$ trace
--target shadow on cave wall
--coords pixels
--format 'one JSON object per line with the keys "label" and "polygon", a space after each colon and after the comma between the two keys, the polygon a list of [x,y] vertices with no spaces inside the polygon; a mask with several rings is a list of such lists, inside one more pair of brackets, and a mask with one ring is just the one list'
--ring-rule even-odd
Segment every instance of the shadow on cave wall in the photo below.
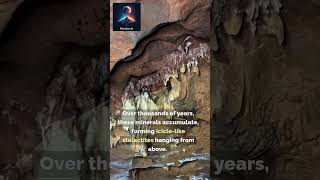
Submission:
{"label": "shadow on cave wall", "polygon": [[212,131],[213,142],[212,153],[215,160],[264,160],[270,171],[268,173],[251,171],[243,171],[237,172],[225,170],[217,179],[313,179],[318,179],[319,161],[319,123],[317,119],[319,115],[319,66],[319,60],[320,54],[318,50],[320,45],[315,39],[320,38],[318,33],[320,29],[318,16],[320,7],[318,1],[310,1],[306,2],[281,0],[277,1],[225,1],[215,0],[212,7],[212,20],[211,43],[213,59],[213,66],[211,71],[213,83],[212,87],[215,122]]}
{"label": "shadow on cave wall", "polygon": [[[3,31],[0,38],[0,84],[1,88],[0,107],[1,114],[0,119],[1,126],[0,137],[0,144],[3,148],[0,154],[0,179],[34,179],[33,175],[32,158],[38,151],[74,151],[81,152],[81,158],[100,155],[108,159],[107,147],[108,137],[104,130],[109,126],[106,122],[108,110],[108,40],[108,20],[109,6],[108,1],[103,0],[51,1],[26,0],[21,3],[14,12],[7,26],[2,27]],[[106,177],[106,172],[99,174],[88,173],[84,168],[79,176],[85,179],[94,177],[98,179]],[[5,13],[7,3],[12,3],[8,1],[0,5]],[[52,137],[52,133],[59,134]],[[3,13],[2,16],[11,14]]]}
{"label": "shadow on cave wall", "polygon": [[[254,179],[258,177],[264,179],[318,179],[319,165],[319,109],[319,43],[318,39],[320,30],[319,15],[320,9],[318,0],[305,2],[282,0],[280,10],[278,4],[272,4],[279,1],[263,1],[271,4],[267,11],[257,13],[251,6],[253,1],[226,1],[215,0],[213,6],[211,43],[212,51],[212,96],[215,124],[212,131],[213,141],[213,157],[217,159],[260,159],[267,160],[271,171],[267,176],[253,176],[249,172],[233,175],[228,171],[216,179]],[[43,117],[59,117],[60,120],[73,118],[70,124],[64,124],[68,128],[76,131],[67,131],[68,137],[77,137],[81,150],[92,151],[97,143],[92,146],[87,139],[87,130],[92,119],[82,115],[89,112],[91,117],[101,120],[100,105],[107,103],[108,79],[106,58],[108,26],[107,14],[109,5],[103,0],[42,1],[24,1],[16,11],[0,39],[0,104],[1,116],[0,146],[4,148],[0,152],[0,169],[1,178],[8,176],[12,179],[31,179],[30,155],[43,138],[37,117],[42,113]],[[74,118],[69,114],[77,114]],[[100,136],[94,133],[93,137]]]}

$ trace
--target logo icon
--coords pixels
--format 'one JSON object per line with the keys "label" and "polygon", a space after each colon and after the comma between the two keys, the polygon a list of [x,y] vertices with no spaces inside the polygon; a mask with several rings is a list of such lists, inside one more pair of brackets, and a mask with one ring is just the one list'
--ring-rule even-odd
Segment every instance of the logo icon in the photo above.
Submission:
{"label": "logo icon", "polygon": [[141,9],[140,3],[114,3],[113,6],[113,30],[116,31],[140,31],[141,29]]}

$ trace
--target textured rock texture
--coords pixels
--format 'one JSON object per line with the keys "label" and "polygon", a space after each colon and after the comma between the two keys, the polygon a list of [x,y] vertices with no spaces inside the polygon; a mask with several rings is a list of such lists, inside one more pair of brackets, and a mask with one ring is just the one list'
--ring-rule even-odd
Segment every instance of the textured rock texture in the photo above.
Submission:
{"label": "textured rock texture", "polygon": [[[143,38],[148,37],[148,35],[153,34],[152,32],[159,28],[154,27],[165,25],[167,23],[184,21],[187,18],[193,13],[191,12],[197,10],[199,15],[206,13],[199,10],[199,7],[205,8],[208,4],[208,0],[187,0],[183,1],[177,0],[142,0],[137,2],[141,3],[141,23],[141,31],[135,32],[112,31],[112,26],[110,26],[110,42],[111,46],[110,50],[110,68],[112,69],[116,63],[120,60],[132,55],[134,49],[137,47],[137,43]],[[193,25],[190,23],[186,29],[192,31],[198,25]],[[194,19],[194,23],[199,23],[199,17],[189,17]],[[113,2],[121,2],[116,0],[112,0],[110,4],[111,6]],[[110,24],[112,24],[112,17],[110,20]],[[111,8],[111,18],[112,16],[112,6]],[[132,2],[131,0],[126,2]],[[203,29],[208,30],[204,27]]]}
{"label": "textured rock texture", "polygon": [[[211,66],[211,105],[212,141],[214,145],[211,149],[214,159],[264,159],[271,169],[268,174],[257,172],[225,172],[214,179],[229,179],[236,180],[247,179],[286,180],[319,179],[320,144],[319,139],[319,93],[320,21],[319,15],[320,7],[319,0],[304,1],[294,0],[198,0],[139,0],[145,6],[152,5],[153,8],[143,9],[143,13],[152,15],[143,16],[142,33],[112,33],[110,38],[114,51],[110,53],[104,48],[107,41],[106,28],[110,19],[107,18],[110,6],[105,0],[85,0],[51,1],[32,0],[18,1],[0,1],[0,131],[0,179],[17,180],[29,180],[34,179],[32,175],[32,154],[37,150],[71,150],[83,151],[85,155],[96,152],[101,153],[108,145],[104,120],[110,118],[105,115],[109,86],[105,83],[110,78],[112,86],[111,112],[115,113],[122,107],[122,100],[130,99],[144,86],[148,86],[153,94],[162,94],[159,104],[164,108],[190,108],[194,105],[181,106],[180,101],[168,103],[170,99],[179,100],[192,100],[202,107],[207,107],[209,98],[204,84],[208,83],[209,73],[205,69]],[[201,141],[197,146],[183,146],[175,153],[167,155],[162,161],[170,164],[150,163],[149,159],[135,161],[131,173],[139,178],[158,179],[173,179],[182,174],[181,179],[198,173],[198,167],[209,168],[196,159],[201,158],[207,160],[208,141],[208,108],[201,108],[196,117],[201,120],[202,125],[189,130],[187,135],[194,135]],[[210,37],[211,61],[206,54],[195,67],[196,61],[189,61],[187,56],[175,67],[165,64],[167,69],[173,68],[178,73],[167,72],[160,66],[165,55],[173,55],[203,47],[201,44],[207,44]],[[112,138],[110,144],[117,145],[119,135],[126,135],[126,131],[119,127],[111,132]],[[120,146],[111,150],[120,156],[113,159],[125,158],[133,152]],[[111,54],[111,76],[107,75],[108,67],[106,57]],[[119,173],[123,167],[113,163],[115,174]],[[131,88],[129,82],[138,82],[138,86]],[[83,179],[93,178],[82,171]],[[183,160],[174,166],[170,163],[177,160]],[[211,8],[211,26],[208,25],[210,10]],[[188,77],[188,64],[193,66]],[[194,86],[200,87],[198,91],[191,91]],[[105,178],[104,173],[95,178]],[[190,151],[198,153],[190,157]],[[170,93],[165,94],[165,86]],[[207,101],[200,101],[204,96]],[[190,158],[196,160],[189,163]],[[125,91],[128,96],[122,96]],[[185,41],[190,35],[191,39]],[[214,170],[214,164],[210,167]]]}
{"label": "textured rock texture", "polygon": [[277,180],[292,179],[318,179],[319,175],[319,124],[319,75],[319,42],[314,39],[319,39],[319,7],[316,2],[286,1],[221,1],[217,0],[213,2],[212,17],[212,30],[211,34],[213,50],[213,78],[215,117],[213,136],[214,147],[213,154],[216,159],[261,159],[267,161],[271,171],[267,174],[259,172],[245,172],[233,175],[226,173],[216,178],[225,179],[273,179]]}
{"label": "textured rock texture", "polygon": [[[56,1],[37,1],[29,0],[21,3],[13,14],[11,19],[7,26],[3,26],[3,32],[0,38],[0,85],[1,96],[0,101],[0,144],[2,148],[0,158],[0,179],[17,180],[33,179],[38,174],[33,174],[32,160],[38,151],[78,151],[82,159],[87,155],[106,155],[108,137],[104,130],[108,127],[106,123],[108,109],[107,105],[108,89],[107,83],[108,73],[108,55],[106,51],[106,41],[107,33],[105,29],[109,21],[107,12],[109,5],[104,0]],[[76,172],[77,176],[82,176],[83,179],[94,178],[83,169],[81,173]],[[1,10],[0,19],[9,18],[7,11]],[[107,176],[99,173],[95,178],[100,179]],[[7,1],[1,4],[1,8],[11,2]]]}
{"label": "textured rock texture", "polygon": [[[210,26],[209,20],[211,3],[207,1],[147,1],[141,1],[143,22],[141,32],[111,32],[111,76],[110,80],[111,94],[110,100],[112,120],[111,139],[112,144],[111,157],[115,154],[118,158],[112,158],[111,172],[114,179],[128,176],[124,171],[130,169],[130,173],[133,179],[147,179],[151,178],[164,179],[187,178],[192,177],[205,178],[209,176],[209,152],[210,98],[209,94],[210,62],[209,34]],[[183,127],[188,132],[184,136],[193,136],[197,139],[195,144],[168,145],[155,143],[154,146],[167,148],[170,152],[149,152],[147,158],[135,158],[131,157],[121,158],[116,155],[120,151],[129,150],[122,145],[116,145],[123,133],[115,122],[120,119],[124,120],[120,113],[124,110],[140,109],[137,105],[144,89],[148,90],[150,99],[159,111],[195,111],[195,119],[201,122],[199,126]],[[121,167],[117,164],[129,161],[127,159],[133,159],[131,166]],[[158,120],[167,120],[176,121],[175,117],[157,117]],[[121,52],[116,48],[121,46]],[[133,127],[125,127],[129,130]],[[123,48],[128,46],[129,49]]]}

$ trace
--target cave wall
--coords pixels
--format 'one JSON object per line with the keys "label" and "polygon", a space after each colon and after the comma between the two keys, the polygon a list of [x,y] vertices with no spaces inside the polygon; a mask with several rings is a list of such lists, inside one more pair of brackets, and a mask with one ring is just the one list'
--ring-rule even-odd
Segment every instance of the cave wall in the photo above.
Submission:
{"label": "cave wall", "polygon": [[248,172],[232,175],[227,172],[219,176],[220,179],[254,179],[258,178],[265,179],[318,179],[319,165],[319,123],[317,119],[319,115],[319,60],[319,42],[314,40],[319,38],[319,5],[314,1],[303,2],[299,1],[221,1],[215,0],[212,11],[212,25],[213,69],[213,104],[215,108],[213,134],[214,151],[213,156],[217,159],[261,159],[266,161],[270,167],[270,172],[266,174],[257,172],[253,173]]}
{"label": "cave wall", "polygon": [[[267,175],[257,173],[253,175],[245,173],[233,175],[229,173],[223,174],[216,179],[273,179],[277,180],[292,179],[318,179],[319,165],[319,123],[317,119],[319,115],[319,69],[320,45],[318,39],[320,30],[319,21],[320,3],[316,0],[303,2],[296,0],[267,0],[263,1],[241,0],[214,0],[212,4],[210,43],[212,51],[211,63],[212,117],[214,121],[212,133],[213,139],[213,157],[220,159],[263,159],[267,161],[271,171]],[[0,79],[1,93],[0,102],[1,116],[0,146],[5,148],[0,152],[1,165],[0,178],[19,179],[31,179],[30,155],[34,148],[42,145],[41,120],[45,121],[52,117],[56,120],[67,119],[60,129],[67,142],[73,141],[79,149],[86,149],[87,130],[94,126],[89,123],[98,122],[87,117],[88,113],[92,116],[101,119],[99,112],[106,97],[102,94],[108,87],[103,83],[108,77],[105,70],[107,66],[103,47],[107,42],[105,35],[109,4],[104,0],[50,1],[51,2],[30,1],[1,4],[0,28],[2,33],[0,43]],[[196,16],[190,16],[188,24],[184,24],[185,16],[202,5],[194,4],[190,7],[173,1],[152,1],[162,7],[173,7],[168,11],[155,10],[163,15],[163,22],[169,22],[175,25],[153,31],[157,24],[152,24],[154,16],[147,20],[151,24],[147,31],[140,34],[131,34],[128,48],[118,57],[127,57],[123,61],[129,61],[140,56],[150,42],[162,40],[166,37],[160,34],[168,34],[172,37],[181,37],[191,32],[200,39],[206,39],[209,33],[204,25],[198,29],[200,21]],[[114,81],[122,80],[126,83],[131,74],[139,76],[139,71],[124,73],[117,71],[118,65],[112,71]],[[168,52],[172,51],[176,39],[167,44]],[[120,90],[125,89],[125,83],[116,86]],[[179,14],[171,9],[180,9]],[[122,58],[115,58],[115,63]],[[60,109],[52,110],[59,105]],[[89,82],[99,82],[94,85]],[[198,13],[205,13],[200,9]]]}
{"label": "cave wall", "polygon": [[[47,1],[27,0],[23,1],[12,2],[19,5],[11,15],[4,8],[1,18],[7,17],[10,21],[1,27],[2,31],[0,38],[0,93],[0,109],[1,113],[0,117],[1,129],[0,144],[3,148],[0,154],[0,179],[14,180],[19,179],[33,179],[39,175],[33,173],[35,167],[32,161],[42,151],[70,151],[79,152],[82,159],[89,155],[95,156],[99,154],[104,157],[108,155],[106,151],[108,140],[105,130],[108,126],[105,120],[108,112],[108,62],[107,33],[109,3],[103,0],[57,1]],[[94,174],[89,175],[84,168],[80,174],[76,173],[78,177],[88,178]],[[104,178],[106,174],[98,174],[96,178]],[[1,3],[1,8],[10,2]]]}
{"label": "cave wall", "polygon": [[[208,178],[209,168],[210,112],[210,58],[209,37],[210,23],[209,19],[211,3],[206,0],[197,0],[177,1],[165,0],[155,1],[144,0],[138,1],[142,5],[142,32],[114,32],[110,29],[111,33],[110,50],[110,90],[111,136],[111,178],[125,176],[125,172],[121,173],[116,164],[120,162],[124,163],[128,159],[132,159],[128,169],[134,179],[172,179],[181,177]],[[135,111],[143,109],[137,105],[144,89],[147,89],[152,106],[157,106],[156,111],[163,111],[194,112],[195,116],[190,118],[200,121],[199,125],[191,126],[161,126],[161,129],[181,128],[187,132],[180,137],[192,136],[196,138],[196,142],[190,144],[178,143],[180,144],[148,143],[148,147],[166,147],[169,152],[149,152],[142,158],[126,155],[120,157],[127,145],[121,142],[121,136],[135,136],[129,133],[133,127],[119,124],[117,120],[136,121],[135,117],[129,117],[121,115],[123,111]],[[168,116],[164,117],[160,116],[153,120],[166,121],[175,121],[179,118]],[[168,134],[163,137],[175,137],[175,135]],[[158,158],[158,153],[162,158]]]}

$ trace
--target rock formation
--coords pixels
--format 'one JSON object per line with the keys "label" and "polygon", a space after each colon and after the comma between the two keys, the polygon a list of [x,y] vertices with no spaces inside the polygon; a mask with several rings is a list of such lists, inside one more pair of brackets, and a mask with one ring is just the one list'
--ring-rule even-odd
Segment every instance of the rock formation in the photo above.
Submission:
{"label": "rock formation", "polygon": [[[201,121],[200,125],[183,129],[187,132],[184,136],[192,136],[197,137],[197,144],[182,145],[171,145],[155,144],[161,147],[166,147],[172,153],[162,153],[162,159],[156,158],[156,154],[151,152],[147,159],[134,158],[130,170],[131,176],[142,179],[149,177],[152,174],[162,173],[163,168],[171,169],[163,178],[170,178],[183,176],[187,177],[198,176],[204,178],[208,177],[209,167],[208,159],[209,149],[210,102],[209,89],[210,65],[209,28],[210,22],[208,18],[210,14],[210,8],[211,4],[206,1],[163,1],[151,2],[147,1],[139,1],[144,10],[142,12],[142,32],[111,32],[110,56],[111,60],[110,100],[111,112],[114,128],[118,128],[117,120],[129,119],[136,121],[135,116],[121,116],[122,110],[135,109],[135,99],[139,98],[144,88],[149,89],[151,99],[160,111],[193,111],[197,120]],[[115,146],[114,142],[120,140],[119,135],[111,136],[112,146]],[[117,148],[123,148],[121,144],[111,151],[111,155],[118,152]],[[197,170],[189,167],[201,164],[201,162],[203,167]],[[166,116],[165,119],[175,121],[175,117]],[[194,130],[199,128],[203,130],[201,132]],[[156,3],[158,6],[151,5],[148,3]],[[144,17],[143,13],[152,14]],[[185,151],[180,156],[177,152]],[[112,162],[120,161],[111,158]],[[182,164],[188,164],[186,169]],[[203,158],[205,162],[197,160]],[[111,168],[118,168],[118,166],[111,166]],[[119,130],[112,130],[111,133],[112,133]],[[158,16],[158,14],[163,14],[163,16]],[[160,11],[159,13],[150,13]],[[128,46],[128,48],[119,48]],[[182,161],[179,165],[178,161]]]}
{"label": "rock formation", "polygon": [[318,106],[318,90],[319,78],[317,70],[320,44],[312,39],[318,38],[319,20],[315,17],[320,8],[314,2],[288,1],[223,1],[217,0],[213,2],[212,13],[212,35],[213,55],[212,59],[213,65],[213,104],[215,108],[213,133],[214,141],[213,156],[217,159],[258,159],[263,160],[269,165],[270,173],[252,172],[242,172],[238,173],[226,172],[216,178],[221,179],[318,179],[318,168],[315,164],[319,161],[319,134],[317,129],[319,125],[317,119],[319,115]]}
{"label": "rock formation", "polygon": [[[85,0],[64,2],[60,1],[26,1],[21,3],[10,17],[8,11],[1,10],[1,28],[2,33],[0,46],[1,80],[0,114],[1,130],[0,143],[3,149],[0,154],[0,179],[16,180],[21,179],[34,179],[37,174],[33,173],[35,169],[33,162],[41,151],[66,151],[79,152],[80,157],[73,157],[77,159],[84,159],[89,155],[95,156],[99,154],[103,156],[107,155],[106,149],[109,139],[105,131],[108,126],[106,121],[108,109],[108,86],[107,82],[108,74],[108,54],[106,50],[106,32],[104,27],[108,24],[107,14],[109,5],[102,1],[89,1]],[[86,179],[94,174],[87,174],[87,169],[83,168],[80,174],[76,172],[77,176]],[[18,5],[16,1],[9,1],[1,4],[1,8],[10,3]],[[97,179],[105,177],[107,173],[96,175]],[[10,19],[6,26],[2,25],[5,19]]]}
{"label": "rock formation", "polygon": [[[206,152],[211,149],[211,159],[245,159],[264,160],[271,170],[267,173],[242,171],[241,172],[227,171],[213,177],[220,180],[260,179],[271,180],[304,179],[317,180],[319,176],[319,99],[319,59],[320,5],[319,0],[304,1],[292,0],[137,0],[144,6],[153,6],[142,10],[142,26],[142,32],[112,32],[108,38],[109,7],[112,13],[112,5],[104,0],[81,0],[59,1],[27,0],[21,1],[0,1],[0,113],[0,172],[0,179],[17,180],[34,180],[32,162],[35,152],[42,150],[66,151],[66,149],[81,152],[79,157],[84,159],[90,155],[106,155],[110,144],[117,153],[111,159],[111,170],[113,180],[127,176],[123,169],[129,170],[132,176],[141,179],[155,179],[159,177],[166,179],[196,178],[202,170],[209,170],[208,162],[210,156]],[[148,87],[149,97],[159,109],[189,110],[195,113],[200,125],[185,129],[188,136],[197,136],[198,144],[167,146],[173,153],[156,157],[135,159],[131,167],[112,160],[127,159],[135,155],[131,151],[118,144],[119,136],[129,136],[128,131],[115,123],[123,106],[137,107],[127,103],[139,96],[143,87]],[[88,169],[83,169],[76,177],[101,179],[107,177],[108,172],[97,174],[88,174]],[[109,128],[108,105],[112,114]],[[106,47],[110,39],[111,45],[111,53]],[[212,162],[211,171],[214,176],[215,166]],[[210,149],[208,142],[211,138],[212,145]],[[109,79],[111,90],[109,94]],[[210,123],[212,128],[209,134]],[[189,56],[189,52],[195,56]]]}

